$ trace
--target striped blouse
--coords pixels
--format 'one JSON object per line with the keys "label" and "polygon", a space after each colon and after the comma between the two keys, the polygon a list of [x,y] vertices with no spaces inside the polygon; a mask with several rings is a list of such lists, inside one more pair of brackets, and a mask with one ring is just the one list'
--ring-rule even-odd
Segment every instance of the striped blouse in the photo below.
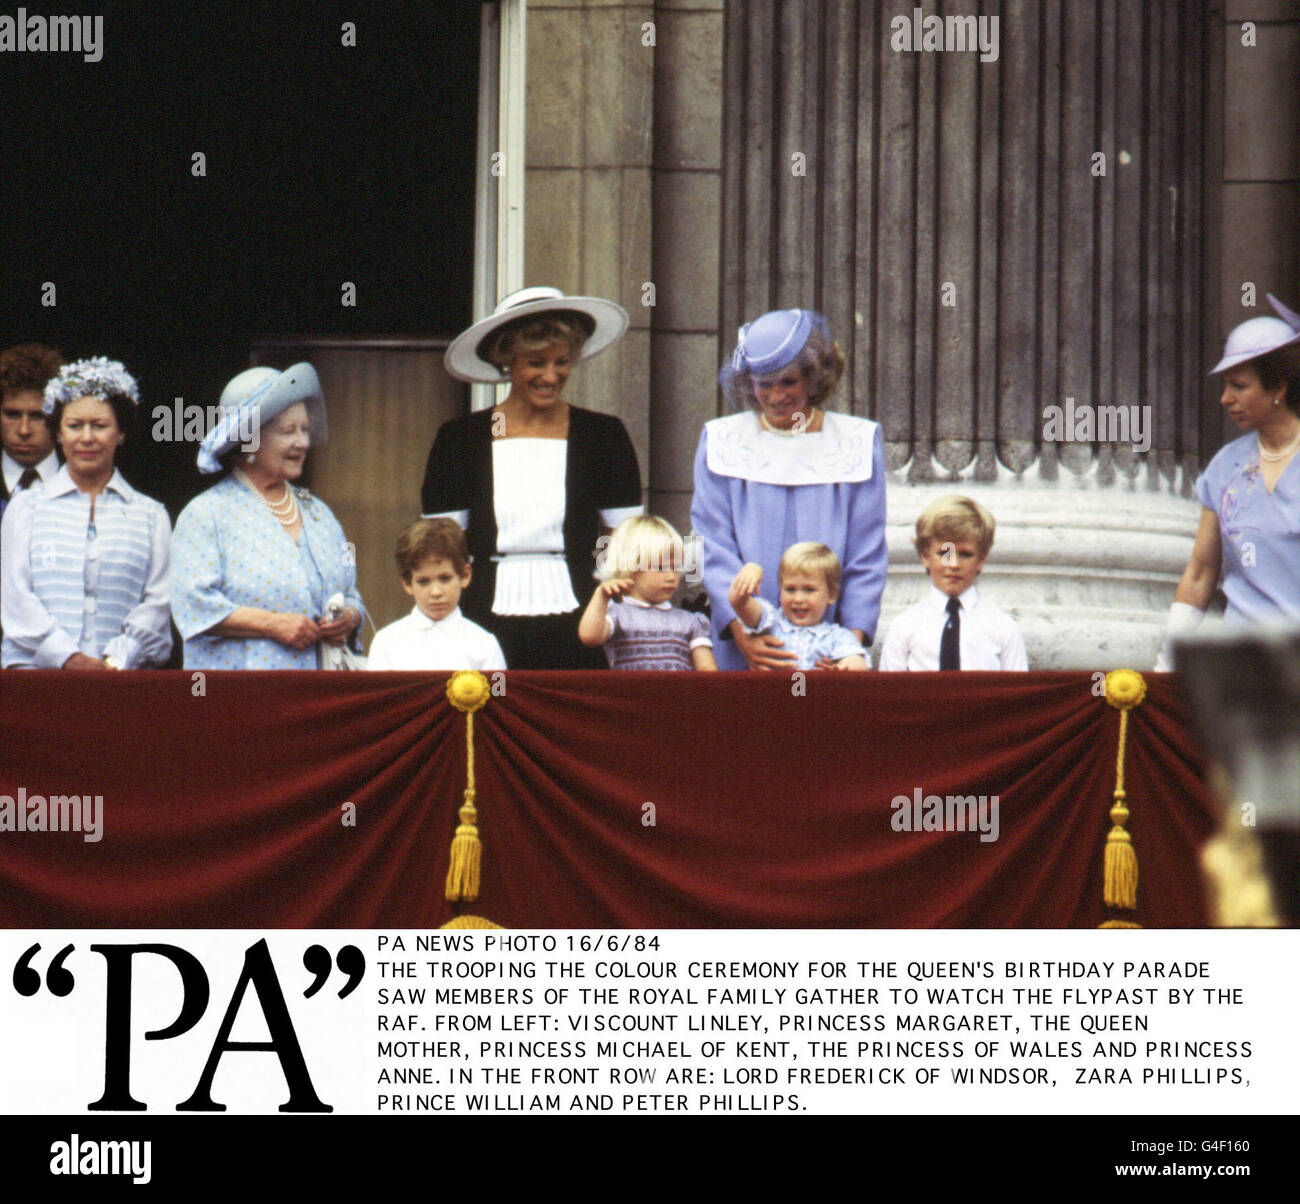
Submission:
{"label": "striped blouse", "polygon": [[117,470],[95,500],[92,522],[91,495],[80,492],[65,465],[50,482],[20,493],[6,510],[3,522],[0,594],[4,632],[0,661],[4,667],[60,667],[77,651],[96,659],[111,657],[119,668],[134,668],[165,664],[171,650],[169,560],[171,526],[162,504],[134,490]]}

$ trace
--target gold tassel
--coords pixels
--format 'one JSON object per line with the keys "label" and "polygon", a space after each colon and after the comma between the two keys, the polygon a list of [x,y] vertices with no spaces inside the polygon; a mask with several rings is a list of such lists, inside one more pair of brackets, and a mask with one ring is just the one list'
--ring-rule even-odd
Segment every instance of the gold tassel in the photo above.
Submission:
{"label": "gold tassel", "polygon": [[446,693],[451,706],[466,713],[467,758],[467,783],[459,816],[460,822],[453,837],[445,886],[445,898],[452,902],[476,900],[480,889],[482,848],[478,832],[475,787],[473,729],[474,712],[482,708],[490,696],[490,688],[486,677],[479,671],[454,672],[448,683]]}
{"label": "gold tassel", "polygon": [[[1124,826],[1130,814],[1124,803],[1124,791],[1116,790],[1116,802],[1109,813],[1113,826],[1106,840],[1104,863],[1104,900],[1107,907],[1129,910],[1135,910],[1138,873],[1137,860],[1131,836]],[[1124,715],[1121,722],[1128,717]]]}
{"label": "gold tassel", "polygon": [[[1141,675],[1131,670],[1116,670],[1106,675],[1106,699],[1109,704],[1120,710],[1120,728],[1117,753],[1116,786],[1109,815],[1113,825],[1107,837],[1104,854],[1103,895],[1106,908],[1131,911],[1136,910],[1138,875],[1137,858],[1131,835],[1126,827],[1130,812],[1127,806],[1124,785],[1124,769],[1129,711],[1142,703],[1146,693],[1146,685]],[[1140,928],[1136,922],[1111,918],[1102,924],[1102,928]]]}
{"label": "gold tassel", "polygon": [[466,789],[465,800],[459,812],[460,823],[453,838],[450,853],[450,861],[445,888],[445,897],[450,901],[473,901],[477,899],[481,880],[481,862],[482,848],[476,824],[477,813],[473,800],[473,790]]}

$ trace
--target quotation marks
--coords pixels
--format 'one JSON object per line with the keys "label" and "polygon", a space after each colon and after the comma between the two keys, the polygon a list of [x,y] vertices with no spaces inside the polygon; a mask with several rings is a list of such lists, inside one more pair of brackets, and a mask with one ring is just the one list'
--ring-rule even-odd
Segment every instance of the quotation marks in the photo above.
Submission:
{"label": "quotation marks", "polygon": [[[23,997],[34,996],[40,990],[42,979],[41,973],[29,964],[42,947],[37,942],[27,950],[16,963],[13,975],[13,985],[16,992]],[[51,994],[61,998],[70,994],[75,984],[72,973],[62,964],[75,947],[70,943],[57,953],[50,963],[45,975],[45,981]]]}
{"label": "quotation marks", "polygon": [[329,977],[333,965],[337,964],[339,970],[347,976],[348,981],[338,993],[338,998],[343,999],[352,992],[364,976],[366,966],[364,954],[357,946],[349,944],[341,948],[335,957],[325,946],[315,944],[304,950],[303,965],[313,976],[313,982],[304,993],[304,998],[310,998],[318,992]]}

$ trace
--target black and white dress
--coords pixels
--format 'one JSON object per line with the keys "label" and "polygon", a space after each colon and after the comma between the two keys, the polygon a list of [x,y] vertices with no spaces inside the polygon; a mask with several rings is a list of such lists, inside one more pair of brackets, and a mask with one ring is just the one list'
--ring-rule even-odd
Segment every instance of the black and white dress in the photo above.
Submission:
{"label": "black and white dress", "polygon": [[461,602],[464,613],[497,636],[510,668],[604,668],[603,651],[585,648],[577,638],[578,619],[594,588],[595,555],[601,531],[643,511],[639,467],[630,438],[620,419],[570,405],[568,439],[492,438],[492,410],[478,411],[442,425],[430,452],[422,490],[422,514],[455,518],[465,529],[475,575]]}

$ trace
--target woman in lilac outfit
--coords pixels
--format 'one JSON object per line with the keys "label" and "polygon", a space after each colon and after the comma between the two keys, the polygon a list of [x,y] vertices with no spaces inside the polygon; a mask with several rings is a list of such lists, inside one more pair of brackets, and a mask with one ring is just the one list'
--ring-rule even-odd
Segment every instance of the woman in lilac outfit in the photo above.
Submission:
{"label": "woman in lilac outfit", "polygon": [[844,359],[821,316],[807,309],[772,311],[741,329],[736,350],[719,375],[724,394],[740,412],[705,423],[695,461],[692,525],[702,540],[702,570],[711,605],[715,654],[720,669],[791,669],[795,659],[776,636],[747,634],[727,599],[731,582],[744,563],[758,563],[764,568],[762,595],[779,608],[778,565],[785,548],[801,541],[827,544],[844,566],[839,602],[826,614],[869,644],[877,626],[888,558],[885,537],[885,470],[882,432],[876,422],[822,409],[843,372]]}
{"label": "woman in lilac outfit", "polygon": [[1192,553],[1175,593],[1156,670],[1171,669],[1173,641],[1197,628],[1221,580],[1227,603],[1223,622],[1235,626],[1300,621],[1300,316],[1269,294],[1268,298],[1279,317],[1257,317],[1240,324],[1229,333],[1223,357],[1211,372],[1225,378],[1219,405],[1244,434],[1226,444],[1211,460],[1195,485],[1202,510]]}

